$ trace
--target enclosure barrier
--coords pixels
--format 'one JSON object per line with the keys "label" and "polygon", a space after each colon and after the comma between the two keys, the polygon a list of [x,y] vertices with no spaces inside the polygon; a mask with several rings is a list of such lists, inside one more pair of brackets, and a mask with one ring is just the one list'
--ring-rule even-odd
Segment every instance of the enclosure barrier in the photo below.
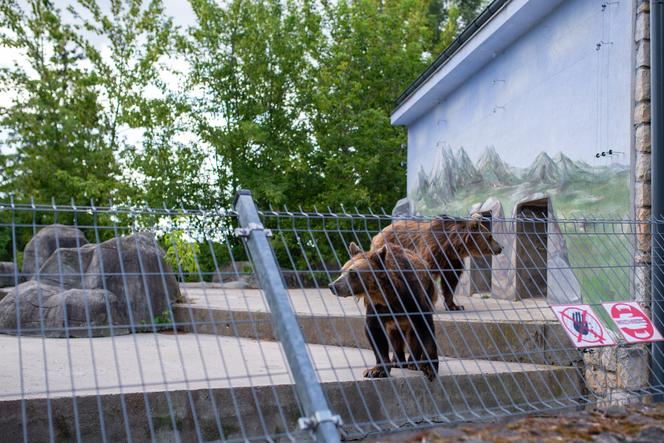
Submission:
{"label": "enclosure barrier", "polygon": [[[4,441],[334,441],[402,430],[596,406],[611,401],[637,401],[663,393],[664,387],[648,380],[657,362],[650,359],[650,344],[627,344],[602,307],[602,302],[630,300],[650,283],[650,266],[634,257],[637,235],[664,221],[561,219],[537,202],[522,206],[511,219],[490,211],[462,217],[393,217],[381,214],[257,210],[249,193],[239,193],[234,210],[23,204],[0,204],[0,431]],[[606,337],[594,347],[578,350],[549,306],[588,303],[606,328]],[[592,339],[587,321],[576,318],[569,328]],[[618,345],[605,347],[610,337]]]}

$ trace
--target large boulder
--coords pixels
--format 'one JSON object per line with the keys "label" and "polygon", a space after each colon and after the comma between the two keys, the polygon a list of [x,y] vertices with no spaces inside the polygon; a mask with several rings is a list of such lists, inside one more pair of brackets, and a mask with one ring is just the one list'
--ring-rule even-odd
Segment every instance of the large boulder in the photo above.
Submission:
{"label": "large boulder", "polygon": [[18,278],[18,269],[16,265],[12,262],[0,262],[0,287],[14,286],[17,282]]}
{"label": "large boulder", "polygon": [[154,323],[154,318],[168,310],[170,305],[180,298],[179,285],[171,268],[164,260],[164,252],[150,233],[141,233],[112,239],[100,244],[89,244],[79,248],[62,248],[53,253],[41,268],[38,274],[41,282],[67,289],[92,289],[107,290],[117,295],[119,304],[131,322],[136,325]]}
{"label": "large boulder", "polygon": [[414,214],[412,201],[408,198],[403,198],[398,201],[392,211],[392,217],[406,217],[411,216]]}
{"label": "large boulder", "polygon": [[44,262],[38,272],[33,275],[32,279],[43,283],[65,288],[80,288],[85,287],[84,281],[90,263],[99,245],[89,243],[79,247],[59,248]]}
{"label": "large boulder", "polygon": [[80,247],[88,243],[82,231],[74,227],[56,224],[43,227],[29,242],[24,249],[22,272],[26,278],[30,278],[46,261],[57,248],[75,248]]}
{"label": "large boulder", "polygon": [[[26,335],[40,335],[48,337],[81,337],[119,335],[128,333],[127,325],[128,321],[126,312],[117,296],[111,292],[101,289],[72,289],[64,290],[60,287],[46,284],[32,280],[12,288],[0,302],[0,332],[4,333]],[[20,321],[17,325],[17,309]]]}

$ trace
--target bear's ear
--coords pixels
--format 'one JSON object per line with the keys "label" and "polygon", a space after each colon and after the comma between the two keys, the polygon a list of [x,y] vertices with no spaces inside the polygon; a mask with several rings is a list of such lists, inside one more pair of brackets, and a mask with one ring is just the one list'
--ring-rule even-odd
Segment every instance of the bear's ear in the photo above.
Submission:
{"label": "bear's ear", "polygon": [[480,227],[480,220],[476,219],[473,219],[468,221],[468,231],[472,232],[476,232],[479,231]]}
{"label": "bear's ear", "polygon": [[387,243],[386,243],[372,254],[372,258],[374,262],[379,269],[383,269],[385,266],[387,255]]}
{"label": "bear's ear", "polygon": [[363,252],[363,251],[355,242],[351,242],[349,245],[349,251],[352,257],[353,256],[354,256]]}

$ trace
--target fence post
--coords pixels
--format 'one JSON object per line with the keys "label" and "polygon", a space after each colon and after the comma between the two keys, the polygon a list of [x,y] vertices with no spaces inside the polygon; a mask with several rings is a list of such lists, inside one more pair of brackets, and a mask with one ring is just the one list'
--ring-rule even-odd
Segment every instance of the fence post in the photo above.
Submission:
{"label": "fence post", "polygon": [[306,416],[298,421],[300,428],[313,431],[318,442],[332,443],[341,441],[337,427],[342,423],[338,416],[333,415],[329,409],[325,396],[316,376],[313,365],[309,358],[304,339],[287,296],[287,292],[282,280],[277,262],[267,238],[270,232],[264,229],[250,192],[246,190],[239,190],[235,198],[234,207],[238,214],[240,227],[236,230],[236,234],[245,238],[247,243],[254,269],[267,300],[276,334],[282,345],[295,382],[297,395],[302,403]]}

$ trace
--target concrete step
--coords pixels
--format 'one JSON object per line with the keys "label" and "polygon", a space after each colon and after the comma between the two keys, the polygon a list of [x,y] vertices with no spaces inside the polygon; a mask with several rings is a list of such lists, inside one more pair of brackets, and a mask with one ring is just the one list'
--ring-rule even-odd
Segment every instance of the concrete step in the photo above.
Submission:
{"label": "concrete step", "polygon": [[[581,354],[573,347],[545,301],[533,299],[515,302],[477,297],[456,297],[457,303],[466,306],[464,311],[448,312],[438,305],[435,317],[438,346],[442,355],[457,358],[478,359],[567,366],[581,360]],[[217,284],[197,284],[183,284],[181,288],[189,303],[175,305],[174,313],[180,329],[202,333],[267,340],[275,340],[268,306],[261,291],[254,289],[229,289]],[[316,344],[345,346],[369,349],[369,343],[364,334],[364,308],[356,299],[336,297],[324,289],[289,289],[289,299],[297,317],[306,342]]]}
{"label": "concrete step", "polygon": [[[102,441],[102,433],[110,441],[172,441],[176,432],[182,441],[228,439],[247,440],[268,434],[300,441],[307,436],[296,433],[295,424],[302,413],[294,392],[294,386],[279,343],[224,336],[178,332],[174,334],[150,333],[106,338],[50,339],[31,337],[0,336],[0,435],[23,439],[23,423],[27,424],[27,437],[30,441],[65,440]],[[363,370],[373,364],[372,352],[363,349],[311,344],[308,349],[333,411],[342,415],[348,436],[400,427],[411,422],[441,422],[488,418],[512,412],[532,412],[542,408],[575,406],[582,395],[582,383],[576,368],[449,358],[442,359],[438,378],[430,383],[416,371],[393,370],[393,378],[371,380],[362,377]]]}

